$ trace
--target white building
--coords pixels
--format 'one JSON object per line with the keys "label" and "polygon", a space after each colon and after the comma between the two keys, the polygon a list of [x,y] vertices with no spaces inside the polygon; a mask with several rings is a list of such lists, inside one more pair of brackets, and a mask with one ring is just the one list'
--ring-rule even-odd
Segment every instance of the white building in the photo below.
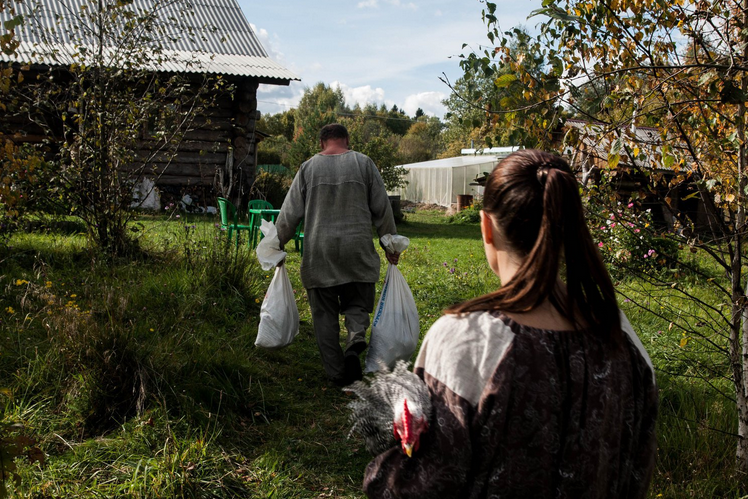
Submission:
{"label": "white building", "polygon": [[499,161],[517,149],[515,146],[482,150],[464,149],[462,156],[409,164],[398,166],[407,170],[406,178],[408,185],[389,193],[393,195],[400,195],[401,200],[420,203],[436,204],[447,207],[458,202],[457,195],[467,195],[478,196],[483,194],[483,187],[469,184],[474,182],[476,176],[484,173],[490,173]]}

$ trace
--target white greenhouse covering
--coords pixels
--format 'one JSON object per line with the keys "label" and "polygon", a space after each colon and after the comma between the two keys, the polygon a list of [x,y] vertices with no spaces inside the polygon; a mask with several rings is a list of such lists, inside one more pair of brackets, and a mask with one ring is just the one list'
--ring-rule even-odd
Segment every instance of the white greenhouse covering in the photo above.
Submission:
{"label": "white greenhouse covering", "polygon": [[498,162],[510,152],[509,150],[506,154],[463,156],[403,165],[399,166],[409,171],[404,178],[409,182],[406,186],[389,194],[400,195],[402,200],[420,203],[436,204],[448,207],[457,202],[457,195],[482,195],[483,187],[469,184],[475,180],[476,176],[484,172],[490,173]]}

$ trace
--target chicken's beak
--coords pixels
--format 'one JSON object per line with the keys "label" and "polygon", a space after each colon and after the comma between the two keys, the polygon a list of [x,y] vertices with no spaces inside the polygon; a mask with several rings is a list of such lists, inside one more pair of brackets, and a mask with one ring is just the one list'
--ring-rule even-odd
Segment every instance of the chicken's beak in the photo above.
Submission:
{"label": "chicken's beak", "polygon": [[413,448],[412,444],[405,443],[407,444],[403,444],[403,449],[408,457],[410,458],[412,455]]}

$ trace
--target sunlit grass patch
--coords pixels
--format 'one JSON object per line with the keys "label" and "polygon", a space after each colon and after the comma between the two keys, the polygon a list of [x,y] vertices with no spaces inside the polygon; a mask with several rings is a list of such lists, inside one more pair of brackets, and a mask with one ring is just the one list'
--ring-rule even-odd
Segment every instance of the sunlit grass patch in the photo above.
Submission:
{"label": "sunlit grass patch", "polygon": [[[45,464],[18,461],[21,482],[12,486],[15,497],[195,497],[362,498],[361,479],[370,457],[358,439],[348,439],[348,397],[326,380],[320,361],[305,293],[299,278],[300,255],[291,247],[286,261],[300,312],[300,333],[289,347],[272,351],[255,348],[260,305],[273,274],[259,269],[254,253],[243,244],[237,249],[215,225],[215,217],[189,215],[179,219],[151,216],[139,218],[141,256],[127,260],[102,259],[89,252],[83,236],[47,231],[16,235],[0,261],[0,390],[3,422],[21,424],[23,433],[34,437],[47,457]],[[744,478],[731,475],[734,446],[734,405],[692,374],[691,358],[723,370],[724,363],[678,323],[672,326],[660,309],[707,334],[700,311],[665,286],[655,288],[631,278],[618,283],[622,306],[654,360],[660,384],[659,455],[650,497],[740,497],[748,492]],[[478,224],[448,224],[443,212],[410,213],[397,230],[412,241],[399,266],[413,293],[419,312],[422,337],[447,306],[496,289],[500,283],[486,263]],[[713,300],[704,281],[687,275],[679,276],[701,300]],[[709,381],[729,395],[731,384],[718,376]],[[378,292],[387,269],[383,257]],[[650,307],[650,313],[634,306],[635,301]]]}

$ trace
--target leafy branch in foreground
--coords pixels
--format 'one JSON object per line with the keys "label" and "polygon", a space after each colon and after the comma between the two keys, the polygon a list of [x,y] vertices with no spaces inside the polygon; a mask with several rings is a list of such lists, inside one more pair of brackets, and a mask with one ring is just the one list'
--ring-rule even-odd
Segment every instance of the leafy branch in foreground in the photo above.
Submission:
{"label": "leafy branch in foreground", "polygon": [[[498,101],[490,112],[510,117],[525,136],[522,142],[567,151],[581,169],[586,189],[595,188],[595,178],[628,179],[630,186],[611,195],[621,202],[648,203],[662,211],[660,222],[665,238],[703,258],[713,275],[697,283],[707,285],[708,292],[696,293],[690,282],[645,273],[650,284],[637,292],[646,298],[638,299],[680,332],[676,352],[689,372],[707,380],[729,377],[733,383],[737,425],[736,454],[738,470],[748,473],[748,328],[744,274],[746,215],[746,102],[748,98],[748,9],[743,1],[730,0],[706,2],[647,0],[547,0],[531,15],[539,19],[538,34],[527,43],[531,53],[545,61],[540,70],[529,72],[511,52],[512,44],[520,39],[516,30],[502,31],[498,24],[497,3],[484,0],[483,14],[492,46],[462,62],[493,76],[496,88],[509,88],[530,103]],[[658,291],[669,284],[669,290],[681,293],[682,299],[700,311],[684,317],[674,300],[659,298]],[[697,346],[711,361],[699,362],[688,352]],[[588,125],[570,125],[569,117],[582,118]],[[508,68],[515,77],[504,77]],[[623,272],[634,273],[627,264]],[[663,308],[651,309],[652,302]]]}

